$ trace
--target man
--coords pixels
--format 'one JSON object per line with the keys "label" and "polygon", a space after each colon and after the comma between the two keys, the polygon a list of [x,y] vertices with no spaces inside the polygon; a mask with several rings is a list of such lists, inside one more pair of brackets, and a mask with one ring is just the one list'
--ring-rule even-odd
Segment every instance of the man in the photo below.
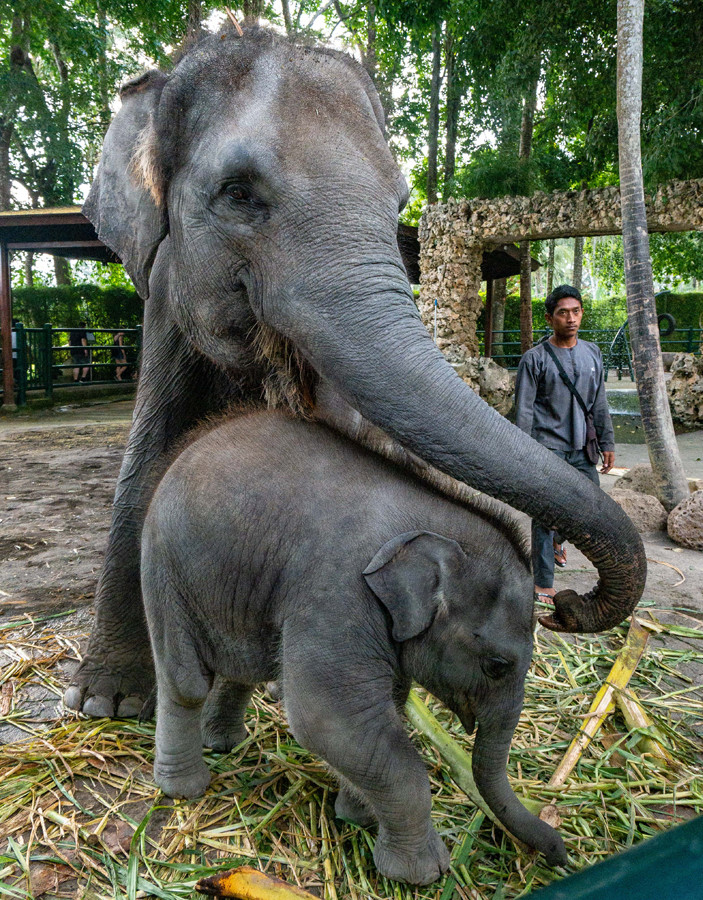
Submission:
{"label": "man", "polygon": [[[586,419],[582,408],[562,379],[557,366],[543,341],[524,354],[519,365],[516,383],[516,425],[597,484],[599,480],[597,468],[589,460],[584,450],[586,443]],[[546,320],[554,332],[547,342],[592,415],[603,460],[601,473],[606,474],[614,465],[614,435],[606,399],[601,352],[597,345],[578,339],[583,311],[581,293],[570,285],[562,285],[555,288],[545,300]],[[556,592],[553,586],[555,561],[560,566],[566,565],[566,553],[557,534],[532,520],[532,559],[535,591],[541,599],[552,598]]]}

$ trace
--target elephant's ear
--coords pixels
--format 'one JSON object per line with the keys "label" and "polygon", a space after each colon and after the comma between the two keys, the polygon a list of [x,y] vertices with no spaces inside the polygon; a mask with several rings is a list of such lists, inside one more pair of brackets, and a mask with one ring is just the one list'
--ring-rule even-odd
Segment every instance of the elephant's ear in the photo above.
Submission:
{"label": "elephant's ear", "polygon": [[363,572],[366,582],[391,615],[393,626],[392,633],[394,640],[401,642],[416,636],[429,627],[443,602],[446,589],[458,567],[467,558],[457,541],[429,532],[415,531],[401,534],[384,544]]}
{"label": "elephant's ear", "polygon": [[109,128],[105,138],[100,164],[83,209],[84,214],[94,225],[100,239],[120,257],[139,294],[146,300],[149,292],[148,284],[151,267],[159,245],[167,233],[167,214],[161,188],[151,175],[147,159],[151,157],[155,114],[166,78],[161,72],[151,71],[125,84],[120,91],[122,106]]}

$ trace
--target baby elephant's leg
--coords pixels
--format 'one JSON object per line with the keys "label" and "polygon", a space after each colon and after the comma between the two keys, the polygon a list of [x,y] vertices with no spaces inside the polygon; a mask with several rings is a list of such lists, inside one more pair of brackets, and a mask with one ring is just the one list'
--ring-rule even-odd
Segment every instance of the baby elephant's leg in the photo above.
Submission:
{"label": "baby elephant's leg", "polygon": [[[358,668],[354,669],[354,682],[348,682],[348,673],[328,660],[324,673],[314,672],[314,658],[287,660],[284,653],[284,700],[291,729],[299,742],[323,758],[352,785],[364,802],[351,812],[358,813],[367,806],[379,822],[379,832],[374,851],[374,859],[379,872],[392,879],[413,884],[430,884],[449,868],[449,854],[430,821],[431,796],[428,776],[422,761],[410,743],[392,699],[390,679],[385,692],[379,682],[378,673],[370,672],[369,685],[360,684]],[[342,812],[351,794],[342,792]],[[288,662],[294,663],[285,673]]]}
{"label": "baby elephant's leg", "polygon": [[157,681],[158,685],[156,735],[156,750],[154,766],[154,778],[157,784],[168,797],[192,799],[202,795],[210,782],[210,772],[202,758],[201,712],[209,686],[204,676],[198,672],[184,678],[181,670],[176,679],[171,673],[163,671],[157,660]]}
{"label": "baby elephant's leg", "polygon": [[247,731],[244,722],[245,712],[253,691],[253,686],[232,681],[222,676],[216,676],[204,706],[201,720],[204,745],[220,753],[226,753],[246,739]]}

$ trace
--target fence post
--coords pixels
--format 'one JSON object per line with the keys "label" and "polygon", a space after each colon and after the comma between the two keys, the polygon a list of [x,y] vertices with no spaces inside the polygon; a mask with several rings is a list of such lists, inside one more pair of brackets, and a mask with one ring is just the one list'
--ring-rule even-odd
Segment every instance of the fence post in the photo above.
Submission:
{"label": "fence post", "polygon": [[688,333],[687,343],[687,347],[686,352],[691,354],[693,351],[693,326],[689,326]]}
{"label": "fence post", "polygon": [[17,354],[16,367],[16,372],[17,406],[26,406],[27,372],[26,335],[24,325],[19,322],[15,325],[16,339],[16,350]]}
{"label": "fence post", "polygon": [[53,397],[53,332],[51,323],[45,323],[43,327],[44,343],[44,353],[45,361],[44,378],[45,396],[49,398]]}

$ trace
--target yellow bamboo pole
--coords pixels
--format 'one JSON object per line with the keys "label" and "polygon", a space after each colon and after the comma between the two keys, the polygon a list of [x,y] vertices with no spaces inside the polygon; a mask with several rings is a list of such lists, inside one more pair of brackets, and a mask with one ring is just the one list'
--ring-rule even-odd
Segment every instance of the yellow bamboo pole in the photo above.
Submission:
{"label": "yellow bamboo pole", "polygon": [[632,615],[625,642],[606,680],[597,693],[582,728],[569,747],[564,757],[549,781],[549,787],[557,787],[563,784],[615,705],[615,695],[626,688],[641,658],[649,637],[650,631]]}

